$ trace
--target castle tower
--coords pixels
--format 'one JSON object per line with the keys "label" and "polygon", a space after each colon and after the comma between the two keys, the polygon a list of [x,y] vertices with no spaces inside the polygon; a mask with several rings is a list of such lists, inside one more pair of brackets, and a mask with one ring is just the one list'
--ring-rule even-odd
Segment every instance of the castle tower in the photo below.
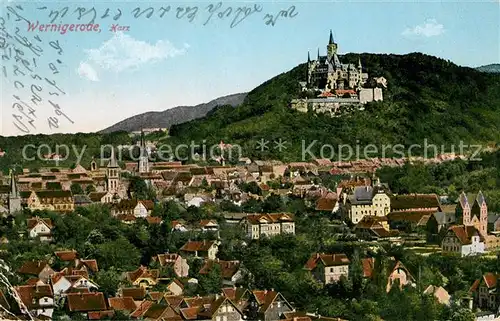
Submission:
{"label": "castle tower", "polygon": [[142,130],[141,133],[140,153],[138,164],[138,172],[141,173],[145,173],[149,172],[148,155],[145,144],[144,133]]}
{"label": "castle tower", "polygon": [[114,147],[112,147],[111,151],[111,155],[110,162],[108,163],[106,171],[107,175],[107,191],[113,193],[117,193],[119,189],[120,169],[117,162],[116,157],[115,159]]}
{"label": "castle tower", "polygon": [[11,169],[10,171],[10,191],[8,201],[9,214],[13,215],[15,213],[22,210],[21,205],[21,199],[14,174],[13,173]]}
{"label": "castle tower", "polygon": [[329,43],[327,46],[327,59],[330,61],[337,53],[338,46],[337,45],[334,41],[333,37],[332,30],[330,30],[330,34]]}

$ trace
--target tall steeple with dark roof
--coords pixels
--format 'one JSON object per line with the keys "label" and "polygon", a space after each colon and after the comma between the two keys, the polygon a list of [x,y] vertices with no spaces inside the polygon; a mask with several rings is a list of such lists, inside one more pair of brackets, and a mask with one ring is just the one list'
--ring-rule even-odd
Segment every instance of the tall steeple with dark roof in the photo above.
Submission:
{"label": "tall steeple with dark roof", "polygon": [[12,170],[10,170],[10,182],[9,205],[9,214],[13,214],[19,211],[21,211],[21,199],[17,185],[16,179],[14,174]]}
{"label": "tall steeple with dark roof", "polygon": [[330,29],[330,35],[329,42],[327,46],[327,57],[329,61],[335,56],[337,55],[337,51],[338,47],[336,43],[334,41],[332,32]]}
{"label": "tall steeple with dark roof", "polygon": [[145,173],[149,172],[148,155],[146,148],[145,140],[144,135],[144,133],[141,129],[140,153],[138,164],[138,172],[141,173]]}

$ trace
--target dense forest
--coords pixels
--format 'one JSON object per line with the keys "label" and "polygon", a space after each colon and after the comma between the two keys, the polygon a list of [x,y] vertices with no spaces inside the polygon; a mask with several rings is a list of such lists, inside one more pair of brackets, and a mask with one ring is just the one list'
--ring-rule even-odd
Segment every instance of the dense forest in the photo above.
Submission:
{"label": "dense forest", "polygon": [[[474,69],[458,66],[449,61],[419,53],[405,55],[383,54],[348,54],[340,58],[344,62],[357,63],[359,57],[370,76],[384,76],[388,81],[388,88],[384,90],[384,101],[367,104],[364,111],[358,111],[334,118],[316,114],[306,114],[294,111],[289,107],[290,99],[299,97],[300,91],[298,82],[304,80],[307,66],[303,64],[264,83],[250,92],[240,107],[223,106],[211,111],[205,118],[172,127],[170,133],[175,144],[193,140],[199,142],[206,139],[208,143],[216,143],[221,139],[232,144],[240,144],[248,155],[261,158],[266,157],[285,160],[298,160],[301,155],[301,141],[310,142],[314,140],[335,146],[342,144],[360,145],[377,144],[422,144],[426,138],[432,144],[444,145],[445,150],[451,149],[451,144],[458,145],[461,140],[466,144],[499,142],[500,135],[500,75],[480,72]],[[281,138],[292,144],[284,151],[279,153],[271,148],[263,153],[256,151],[256,142],[262,138],[271,141]]]}

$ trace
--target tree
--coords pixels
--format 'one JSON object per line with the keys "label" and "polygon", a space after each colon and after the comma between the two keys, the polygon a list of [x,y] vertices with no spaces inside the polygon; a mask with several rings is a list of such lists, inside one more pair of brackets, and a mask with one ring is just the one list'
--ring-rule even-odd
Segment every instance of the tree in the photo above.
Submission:
{"label": "tree", "polygon": [[108,269],[112,267],[127,271],[135,270],[139,265],[141,256],[139,250],[135,247],[124,237],[121,237],[116,240],[97,245],[95,254],[100,266],[104,269]]}
{"label": "tree", "polygon": [[106,297],[110,297],[115,296],[116,292],[120,285],[122,277],[118,271],[113,267],[109,268],[111,269],[105,270],[101,270],[97,273],[96,277],[96,281],[99,286],[100,291],[103,292]]}
{"label": "tree", "polygon": [[88,185],[85,190],[87,194],[91,193],[96,191],[96,189],[94,185],[92,184],[90,185]]}
{"label": "tree", "polygon": [[130,183],[128,191],[129,197],[143,200],[147,200],[147,199],[151,200],[156,198],[156,195],[153,189],[147,185],[145,181],[139,177],[134,176],[130,178]]}
{"label": "tree", "polygon": [[476,318],[474,314],[471,310],[464,308],[460,308],[454,312],[453,313],[450,321],[472,321],[476,320]]}
{"label": "tree", "polygon": [[70,189],[73,195],[79,195],[84,194],[84,191],[81,185],[77,183],[72,183],[70,187]]}
{"label": "tree", "polygon": [[221,269],[219,265],[214,263],[211,267],[207,274],[204,275],[200,275],[199,283],[202,290],[204,294],[220,293],[222,285],[222,274]]}

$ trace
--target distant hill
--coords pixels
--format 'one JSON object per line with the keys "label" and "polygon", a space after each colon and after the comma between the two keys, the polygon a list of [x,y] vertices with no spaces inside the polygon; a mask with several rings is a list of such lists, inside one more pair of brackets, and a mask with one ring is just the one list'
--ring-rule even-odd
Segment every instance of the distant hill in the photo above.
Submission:
{"label": "distant hill", "polygon": [[[371,76],[384,76],[388,82],[388,87],[384,91],[384,101],[367,104],[364,111],[357,111],[334,118],[319,114],[298,112],[289,107],[290,99],[300,97],[300,87],[298,82],[305,79],[307,64],[302,64],[267,81],[250,92],[242,105],[236,108],[225,106],[214,109],[204,118],[173,126],[169,132],[169,141],[174,144],[182,144],[186,142],[207,140],[207,144],[216,144],[221,140],[230,144],[242,146],[245,156],[264,159],[300,160],[304,147],[317,140],[311,151],[318,155],[324,143],[338,150],[338,146],[345,144],[356,146],[402,144],[407,147],[411,144],[434,144],[449,151],[453,143],[457,150],[461,141],[465,144],[486,144],[500,141],[500,74],[480,72],[472,68],[458,66],[450,61],[420,53],[403,54],[345,54],[340,59],[346,63],[356,63],[360,57],[364,69]],[[272,143],[280,139],[289,142],[285,150],[279,151]],[[259,147],[259,143],[262,139],[271,142],[263,152]]]}
{"label": "distant hill", "polygon": [[248,93],[239,93],[218,98],[206,103],[201,104],[194,106],[182,106],[176,107],[160,112],[148,112],[130,117],[111,126],[99,132],[102,133],[107,133],[119,131],[125,131],[129,132],[139,130],[142,128],[169,128],[173,125],[179,124],[199,118],[204,117],[211,110],[218,106],[226,105],[230,105],[234,107],[240,105],[244,100],[247,94]]}
{"label": "distant hill", "polygon": [[500,73],[500,64],[491,64],[482,66],[476,68],[476,70],[478,70],[482,72],[496,73]]}

